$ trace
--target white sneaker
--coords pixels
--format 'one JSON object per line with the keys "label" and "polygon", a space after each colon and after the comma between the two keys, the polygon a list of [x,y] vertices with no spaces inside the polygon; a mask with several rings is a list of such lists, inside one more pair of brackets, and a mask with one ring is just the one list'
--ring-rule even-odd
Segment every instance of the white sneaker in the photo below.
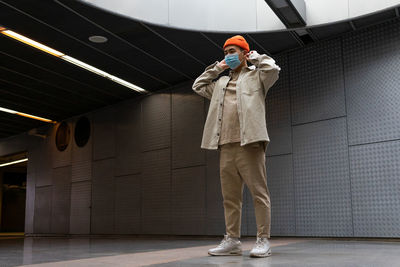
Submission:
{"label": "white sneaker", "polygon": [[215,256],[232,255],[242,255],[242,248],[241,243],[238,239],[234,239],[228,236],[229,235],[224,235],[224,238],[218,246],[214,248],[208,250],[208,254],[211,255]]}
{"label": "white sneaker", "polygon": [[263,237],[264,238],[257,237],[257,240],[255,245],[251,251],[250,252],[250,256],[253,257],[267,257],[271,255],[271,250],[269,242],[267,238]]}

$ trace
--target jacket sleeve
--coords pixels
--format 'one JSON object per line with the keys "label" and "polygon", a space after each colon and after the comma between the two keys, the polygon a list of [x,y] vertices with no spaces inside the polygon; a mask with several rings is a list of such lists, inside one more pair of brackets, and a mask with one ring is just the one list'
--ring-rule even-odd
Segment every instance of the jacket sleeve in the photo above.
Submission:
{"label": "jacket sleeve", "polygon": [[259,77],[263,85],[264,93],[264,98],[265,98],[269,90],[279,78],[280,67],[279,66],[275,64],[275,60],[272,58],[264,54],[259,55],[261,54],[256,53],[255,55],[251,56],[250,56],[249,60],[252,64],[256,66],[259,72]]}
{"label": "jacket sleeve", "polygon": [[194,91],[201,96],[202,96],[210,100],[211,100],[215,85],[216,81],[212,81],[219,76],[218,75],[224,71],[224,69],[218,66],[219,61],[216,61],[216,62],[206,68],[204,72],[196,79],[192,87],[193,91]]}

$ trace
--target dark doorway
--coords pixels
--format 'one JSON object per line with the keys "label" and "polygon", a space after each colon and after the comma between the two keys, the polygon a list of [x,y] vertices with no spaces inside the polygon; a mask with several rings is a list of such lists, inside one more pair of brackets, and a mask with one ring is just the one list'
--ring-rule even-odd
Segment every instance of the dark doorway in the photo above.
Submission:
{"label": "dark doorway", "polygon": [[24,232],[25,224],[26,189],[27,173],[27,165],[25,161],[20,163],[11,165],[0,168],[0,183],[1,187],[0,198],[0,232],[5,233],[14,232]]}

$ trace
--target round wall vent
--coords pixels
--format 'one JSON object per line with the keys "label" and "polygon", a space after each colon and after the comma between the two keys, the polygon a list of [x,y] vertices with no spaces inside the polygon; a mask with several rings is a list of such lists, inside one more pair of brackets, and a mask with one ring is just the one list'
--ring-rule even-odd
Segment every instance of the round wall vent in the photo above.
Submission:
{"label": "round wall vent", "polygon": [[85,117],[80,117],[76,124],[75,129],[74,136],[77,146],[81,147],[85,146],[88,141],[90,137],[91,130],[90,123],[89,119]]}
{"label": "round wall vent", "polygon": [[56,133],[56,145],[58,150],[60,151],[64,151],[67,147],[69,143],[70,137],[70,129],[67,123],[66,122],[62,122],[59,126]]}

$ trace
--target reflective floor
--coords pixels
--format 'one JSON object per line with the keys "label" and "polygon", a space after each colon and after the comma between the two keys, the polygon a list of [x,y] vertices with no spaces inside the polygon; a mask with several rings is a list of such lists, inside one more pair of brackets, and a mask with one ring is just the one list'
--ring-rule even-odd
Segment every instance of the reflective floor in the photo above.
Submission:
{"label": "reflective floor", "polygon": [[78,238],[38,237],[8,236],[0,235],[0,267],[25,265],[34,266],[380,266],[400,266],[400,240],[352,240],[336,239],[272,238],[271,243],[273,256],[266,258],[249,258],[249,251],[255,242],[254,238],[242,238],[244,252],[243,256],[207,256],[207,250],[220,242],[221,238],[162,238],[158,237],[148,238],[119,237],[111,238]]}

